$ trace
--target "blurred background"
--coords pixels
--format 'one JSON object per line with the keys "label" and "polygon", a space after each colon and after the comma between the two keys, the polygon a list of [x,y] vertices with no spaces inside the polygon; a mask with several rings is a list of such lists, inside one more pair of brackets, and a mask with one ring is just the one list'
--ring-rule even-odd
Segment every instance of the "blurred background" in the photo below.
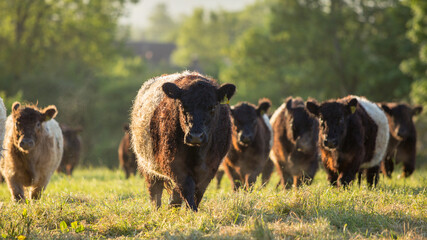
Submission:
{"label": "blurred background", "polygon": [[[52,0],[1,0],[0,5],[0,97],[4,98],[9,114],[12,101],[37,102],[41,108],[53,103],[59,108],[58,121],[71,126],[81,126],[85,129],[82,135],[84,151],[80,166],[99,166],[118,167],[117,148],[123,133],[122,125],[128,121],[132,101],[143,82],[152,77],[189,69],[209,75],[221,82],[235,83],[238,88],[232,103],[244,100],[256,103],[260,97],[270,97],[276,109],[287,96],[313,97],[319,100],[340,97],[350,94],[363,95],[374,101],[399,101],[423,105],[427,112],[427,1],[420,0],[211,0]],[[419,144],[418,164],[426,163],[427,153],[424,147],[427,143],[427,114],[422,114],[417,120]]]}

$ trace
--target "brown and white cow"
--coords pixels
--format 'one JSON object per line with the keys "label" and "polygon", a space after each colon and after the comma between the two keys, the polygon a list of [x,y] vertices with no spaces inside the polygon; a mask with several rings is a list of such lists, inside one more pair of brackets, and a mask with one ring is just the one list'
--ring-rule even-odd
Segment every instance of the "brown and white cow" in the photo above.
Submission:
{"label": "brown and white cow", "polygon": [[137,167],[137,163],[135,154],[132,149],[131,144],[131,136],[129,126],[128,124],[125,124],[124,129],[125,133],[119,145],[118,152],[120,167],[124,170],[126,175],[126,179],[128,179],[129,178],[131,174],[136,175]]}
{"label": "brown and white cow", "polygon": [[214,176],[231,143],[231,127],[229,107],[220,102],[225,98],[230,99],[235,91],[235,86],[231,84],[218,85],[216,81],[198,73],[185,71],[185,72],[153,78],[143,84],[134,102],[131,118],[132,145],[138,160],[138,166],[144,172],[151,198],[160,207],[163,187],[173,191],[170,202],[171,206],[180,206],[183,200],[192,210],[197,211],[200,202],[208,185]]}
{"label": "brown and white cow", "polygon": [[15,102],[12,107],[12,113],[7,119],[5,140],[3,145],[5,149],[4,156],[0,166],[0,170],[6,181],[9,189],[12,195],[12,199],[16,201],[25,199],[24,188],[29,191],[29,197],[33,199],[39,199],[43,190],[44,190],[49,182],[51,176],[58,167],[61,161],[63,150],[63,138],[61,130],[57,122],[53,119],[57,113],[56,107],[52,105],[42,109],[32,105],[21,106],[19,102]]}
{"label": "brown and white cow", "polygon": [[[0,162],[3,155],[3,144],[6,130],[5,125],[6,125],[7,113],[5,106],[3,102],[2,98],[0,98]],[[4,179],[0,171],[0,183],[4,181]]]}
{"label": "brown and white cow", "polygon": [[83,129],[80,127],[73,128],[62,124],[60,125],[63,135],[63,143],[64,141],[63,154],[62,159],[60,165],[57,170],[57,172],[61,172],[71,176],[74,169],[79,162],[81,153],[81,139],[79,135]]}
{"label": "brown and white cow", "polygon": [[416,155],[416,143],[417,137],[415,125],[413,121],[413,117],[421,113],[423,109],[422,106],[411,107],[410,105],[402,103],[380,103],[380,105],[386,114],[388,119],[390,130],[390,139],[386,157],[382,163],[382,171],[386,176],[390,177],[394,169],[394,158],[396,163],[403,163],[403,171],[402,176],[407,177],[411,175],[415,169]]}
{"label": "brown and white cow", "polygon": [[236,190],[242,186],[248,190],[255,182],[257,177],[262,171],[268,160],[268,156],[272,145],[273,132],[267,114],[266,114],[271,105],[271,101],[265,98],[258,101],[258,106],[245,102],[241,102],[231,108],[232,124],[233,122],[232,133],[232,145],[222,164],[227,175],[232,183],[233,189]]}
{"label": "brown and white cow", "polygon": [[379,166],[385,155],[389,139],[389,129],[387,117],[383,111],[375,104],[362,97],[350,96],[339,99],[326,101],[320,104],[313,100],[307,101],[306,105],[307,109],[317,117],[320,123],[319,132],[319,142],[322,162],[328,174],[328,178],[331,184],[347,186],[354,179],[356,174],[362,169],[367,169],[367,181],[369,186],[376,185],[378,180]]}
{"label": "brown and white cow", "polygon": [[270,153],[270,157],[273,161],[276,167],[278,173],[281,178],[281,183],[284,187],[288,187],[292,186],[297,187],[303,182],[310,184],[318,168],[318,121],[313,115],[309,113],[304,104],[304,101],[300,98],[288,97],[285,102],[276,110],[271,119],[271,123],[274,133],[274,140],[273,147]]}

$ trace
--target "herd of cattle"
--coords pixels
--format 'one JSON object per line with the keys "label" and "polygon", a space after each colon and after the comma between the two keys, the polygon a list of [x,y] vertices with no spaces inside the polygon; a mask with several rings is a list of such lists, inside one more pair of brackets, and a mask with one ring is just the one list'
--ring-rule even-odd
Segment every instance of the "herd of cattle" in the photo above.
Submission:
{"label": "herd of cattle", "polygon": [[[288,97],[273,115],[267,115],[272,102],[265,98],[259,100],[258,105],[242,102],[230,107],[228,103],[237,88],[232,84],[218,84],[215,80],[195,72],[185,72],[152,78],[143,84],[134,101],[129,125],[124,126],[125,133],[118,148],[120,165],[124,170],[127,178],[138,171],[146,180],[151,200],[159,207],[164,187],[170,194],[170,206],[179,206],[184,202],[186,206],[196,211],[209,183],[216,176],[219,184],[224,173],[228,176],[235,190],[241,188],[250,189],[260,174],[264,184],[268,181],[274,167],[281,179],[279,184],[286,188],[297,187],[302,183],[310,184],[318,169],[320,160],[327,173],[330,184],[345,187],[358,176],[359,185],[362,176],[366,176],[368,187],[376,186],[380,171],[390,178],[396,162],[403,162],[403,176],[408,177],[414,171],[416,150],[416,132],[412,117],[421,113],[422,107],[412,107],[407,104],[393,103],[373,103],[363,97],[349,96],[339,99],[333,99],[319,103],[315,100]],[[59,125],[55,119],[57,108],[53,105],[40,110],[36,105],[22,105],[16,101],[13,105],[11,114],[7,117],[3,102],[0,97],[0,149],[1,153],[0,172],[7,184],[13,199],[17,201],[25,199],[24,189],[28,191],[30,198],[39,199],[55,170],[71,175],[79,159],[81,148],[79,133],[83,129]]]}

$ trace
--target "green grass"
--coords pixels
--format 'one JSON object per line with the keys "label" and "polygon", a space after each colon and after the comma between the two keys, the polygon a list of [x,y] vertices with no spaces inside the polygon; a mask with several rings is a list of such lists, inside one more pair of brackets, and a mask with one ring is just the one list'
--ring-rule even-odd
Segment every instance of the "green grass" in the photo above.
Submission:
{"label": "green grass", "polygon": [[0,237],[12,239],[20,238],[35,239],[102,239],[106,238],[129,239],[133,238],[166,239],[362,239],[366,238],[381,239],[427,239],[427,168],[415,172],[409,179],[396,179],[397,173],[392,180],[381,178],[378,188],[371,190],[367,189],[364,183],[360,189],[356,184],[346,190],[333,188],[327,185],[325,172],[319,171],[312,186],[304,186],[298,190],[275,189],[278,178],[275,174],[267,187],[259,189],[259,182],[252,192],[232,192],[229,181],[224,177],[221,189],[217,190],[215,184],[210,185],[202,201],[198,214],[185,208],[173,209],[167,207],[168,194],[164,194],[163,207],[157,211],[150,203],[145,182],[142,178],[136,176],[126,181],[123,172],[104,169],[78,169],[71,178],[55,174],[43,195],[41,200],[28,202],[24,204],[10,202],[10,194],[5,184],[0,184]]}

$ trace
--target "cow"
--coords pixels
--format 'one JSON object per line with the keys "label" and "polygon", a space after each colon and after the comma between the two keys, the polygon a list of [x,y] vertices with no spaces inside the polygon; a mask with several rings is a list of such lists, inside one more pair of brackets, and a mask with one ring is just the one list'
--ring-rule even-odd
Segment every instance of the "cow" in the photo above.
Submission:
{"label": "cow", "polygon": [[39,109],[36,105],[28,105],[22,106],[18,101],[12,104],[12,112],[7,119],[5,140],[3,145],[5,150],[3,159],[0,165],[0,170],[5,179],[14,201],[25,201],[24,189],[29,191],[29,197],[32,199],[39,199],[43,190],[44,190],[49,182],[51,176],[60,164],[63,152],[63,138],[61,130],[58,123],[53,119],[57,114],[57,110],[55,106],[51,105],[43,109]]}
{"label": "cow", "polygon": [[314,100],[308,100],[306,104],[307,109],[318,118],[320,124],[319,131],[319,143],[321,155],[321,159],[328,175],[329,182],[333,185],[346,187],[355,177],[356,173],[363,169],[367,169],[367,182],[369,187],[378,182],[379,174],[379,165],[385,156],[386,151],[389,139],[389,129],[387,117],[383,111],[375,104],[363,97],[351,96],[351,95],[340,99],[325,101],[319,104]]}
{"label": "cow", "polygon": [[229,178],[232,184],[233,189],[238,190],[241,186],[248,190],[252,187],[255,182],[257,177],[262,171],[267,162],[272,143],[272,138],[273,132],[267,114],[268,109],[271,107],[271,102],[268,98],[260,99],[257,106],[247,102],[241,102],[231,107],[232,131],[232,145],[223,162],[222,165],[226,174]]}
{"label": "cow", "polygon": [[[7,112],[2,98],[0,98],[0,162],[3,155],[3,143],[5,135],[6,128],[5,128],[7,116]],[[4,180],[4,179],[0,171],[0,183],[5,181]]]}
{"label": "cow", "polygon": [[176,207],[180,206],[184,200],[187,207],[197,211],[207,186],[214,177],[221,162],[230,147],[231,139],[231,124],[229,106],[221,103],[230,99],[235,91],[235,87],[232,83],[219,85],[215,80],[196,72],[185,71],[181,73],[165,75],[151,79],[144,83],[139,91],[132,107],[130,128],[132,135],[132,146],[137,157],[138,166],[144,173],[151,199],[157,207],[161,206],[162,189],[167,188],[171,194],[170,205]]}
{"label": "cow", "polygon": [[119,145],[118,152],[120,167],[124,170],[126,175],[126,179],[128,179],[129,178],[131,174],[135,175],[137,170],[137,163],[135,154],[132,149],[131,146],[131,136],[129,126],[128,124],[125,124],[123,128],[125,132],[125,133]]}
{"label": "cow", "polygon": [[281,185],[286,188],[292,186],[297,187],[302,183],[311,184],[313,178],[318,169],[318,120],[306,109],[304,101],[300,98],[288,97],[282,105],[276,110],[271,119],[271,123],[274,133],[274,138],[273,147],[270,153],[270,157],[273,161],[276,167],[278,173],[281,179]]}
{"label": "cow", "polygon": [[387,154],[381,166],[383,174],[390,178],[394,169],[394,165],[393,158],[398,163],[403,162],[403,170],[402,177],[409,177],[413,172],[415,168],[416,154],[416,139],[417,137],[415,125],[413,121],[413,117],[421,113],[423,109],[422,106],[411,107],[410,105],[403,103],[381,103],[379,104],[386,114],[388,119],[390,130],[390,139]]}
{"label": "cow", "polygon": [[65,173],[66,175],[71,176],[74,169],[79,162],[81,153],[81,139],[79,135],[83,129],[80,127],[73,128],[62,124],[60,126],[63,136],[63,154],[62,159],[60,165],[57,170],[57,172]]}

